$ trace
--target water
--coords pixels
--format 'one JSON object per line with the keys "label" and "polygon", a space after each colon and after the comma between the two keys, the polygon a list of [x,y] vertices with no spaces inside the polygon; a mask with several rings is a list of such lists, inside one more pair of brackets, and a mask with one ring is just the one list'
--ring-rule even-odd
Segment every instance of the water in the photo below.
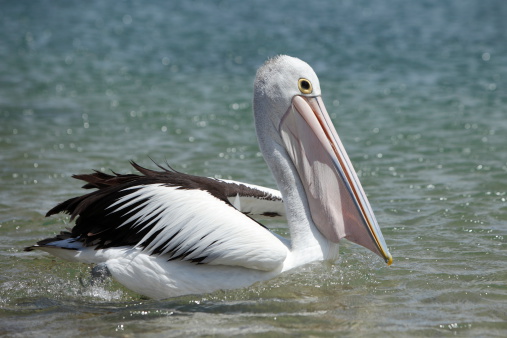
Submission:
{"label": "water", "polygon": [[[506,240],[507,236],[507,116],[507,5],[502,1],[423,1],[415,3],[398,0],[386,2],[362,1],[259,1],[252,3],[231,1],[145,2],[56,1],[0,2],[0,300],[0,336],[148,335],[152,336],[289,334],[294,335],[397,336],[507,336]],[[110,280],[92,287],[88,282],[89,266],[68,263],[41,253],[24,253],[23,247],[57,232],[69,222],[63,215],[45,219],[44,213],[58,202],[80,193],[80,184],[69,176],[95,169],[130,173],[129,159],[153,168],[150,158],[193,174],[230,178],[270,186],[274,184],[261,157],[254,136],[251,109],[252,82],[257,68],[265,59],[279,53],[300,57],[310,63],[320,76],[324,100],[365,188],[395,260],[391,267],[361,247],[343,242],[341,258],[333,265],[316,263],[246,289],[157,301],[142,298]],[[287,232],[283,225],[273,222],[267,224],[283,235]]]}

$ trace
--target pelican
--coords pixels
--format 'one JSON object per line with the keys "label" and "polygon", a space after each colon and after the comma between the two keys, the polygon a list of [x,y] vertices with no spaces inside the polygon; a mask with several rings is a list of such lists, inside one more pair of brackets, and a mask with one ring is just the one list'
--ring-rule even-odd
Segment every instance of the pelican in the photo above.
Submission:
{"label": "pelican", "polygon": [[[338,242],[345,238],[369,249],[391,264],[392,258],[362,186],[322,101],[319,80],[311,67],[299,59],[282,55],[270,59],[256,71],[253,105],[257,137],[261,151],[276,181],[279,191],[241,182],[194,176],[159,166],[160,170],[150,170],[131,162],[139,174],[99,173],[73,176],[87,183],[83,188],[98,190],[67,200],[50,210],[47,216],[61,212],[69,213],[76,223],[73,228],[26,248],[26,252],[37,249],[67,260],[105,266],[115,280],[139,294],[159,299],[191,294],[207,293],[217,290],[247,287],[258,281],[267,280],[284,272],[314,261],[336,260],[338,256]],[[255,220],[258,215],[285,217],[289,226],[290,240],[275,234]]]}

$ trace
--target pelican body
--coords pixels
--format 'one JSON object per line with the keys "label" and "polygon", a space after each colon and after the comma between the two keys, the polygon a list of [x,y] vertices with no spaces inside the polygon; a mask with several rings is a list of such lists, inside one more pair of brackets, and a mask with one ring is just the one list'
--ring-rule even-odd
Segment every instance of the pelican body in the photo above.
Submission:
{"label": "pelican body", "polygon": [[[254,87],[254,110],[256,131],[261,151],[274,176],[279,190],[233,181],[194,176],[161,167],[156,172],[131,163],[140,174],[107,174],[100,172],[73,176],[88,183],[82,188],[97,189],[85,195],[69,199],[50,210],[46,216],[66,211],[75,221],[74,228],[24,249],[28,251],[38,249],[71,261],[105,265],[114,278],[129,289],[152,298],[163,298],[245,287],[313,261],[334,260],[338,257],[338,242],[345,238],[369,249],[391,264],[392,258],[360,182],[322,101],[319,80],[311,67],[299,59],[287,56],[277,56],[267,61],[257,72]],[[290,240],[275,234],[254,219],[258,216],[286,217],[290,234]]]}

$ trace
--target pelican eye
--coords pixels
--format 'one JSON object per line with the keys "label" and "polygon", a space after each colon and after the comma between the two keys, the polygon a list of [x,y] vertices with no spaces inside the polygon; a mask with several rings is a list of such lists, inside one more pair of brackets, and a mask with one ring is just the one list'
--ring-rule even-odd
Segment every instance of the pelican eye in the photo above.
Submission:
{"label": "pelican eye", "polygon": [[301,93],[306,94],[311,94],[313,90],[313,89],[312,85],[310,81],[304,78],[300,78],[298,82],[298,86]]}

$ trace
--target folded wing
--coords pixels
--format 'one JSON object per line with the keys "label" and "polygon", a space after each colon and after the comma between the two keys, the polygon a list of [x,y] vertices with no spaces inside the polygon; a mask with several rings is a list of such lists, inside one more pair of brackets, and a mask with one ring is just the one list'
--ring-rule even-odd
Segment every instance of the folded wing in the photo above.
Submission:
{"label": "folded wing", "polygon": [[[99,172],[88,175],[78,175],[74,177],[88,182],[83,188],[99,188],[91,193],[65,201],[48,212],[48,215],[60,212],[69,213],[76,221],[74,228],[66,235],[79,241],[83,246],[98,249],[106,249],[112,247],[130,246],[137,247],[148,254],[165,256],[169,260],[183,260],[201,264],[235,265],[253,269],[270,270],[278,268],[284,261],[288,250],[282,239],[248,216],[236,209],[230,199],[265,201],[265,205],[278,207],[283,205],[276,191],[269,191],[262,187],[248,186],[242,183],[188,175],[163,168],[163,171],[154,171],[143,168],[134,163],[134,167],[144,175],[110,175]],[[38,245],[47,247],[57,242],[58,238],[42,240]],[[264,213],[246,203],[244,213]],[[249,197],[256,188],[257,197]],[[281,210],[271,208],[275,213]]]}

